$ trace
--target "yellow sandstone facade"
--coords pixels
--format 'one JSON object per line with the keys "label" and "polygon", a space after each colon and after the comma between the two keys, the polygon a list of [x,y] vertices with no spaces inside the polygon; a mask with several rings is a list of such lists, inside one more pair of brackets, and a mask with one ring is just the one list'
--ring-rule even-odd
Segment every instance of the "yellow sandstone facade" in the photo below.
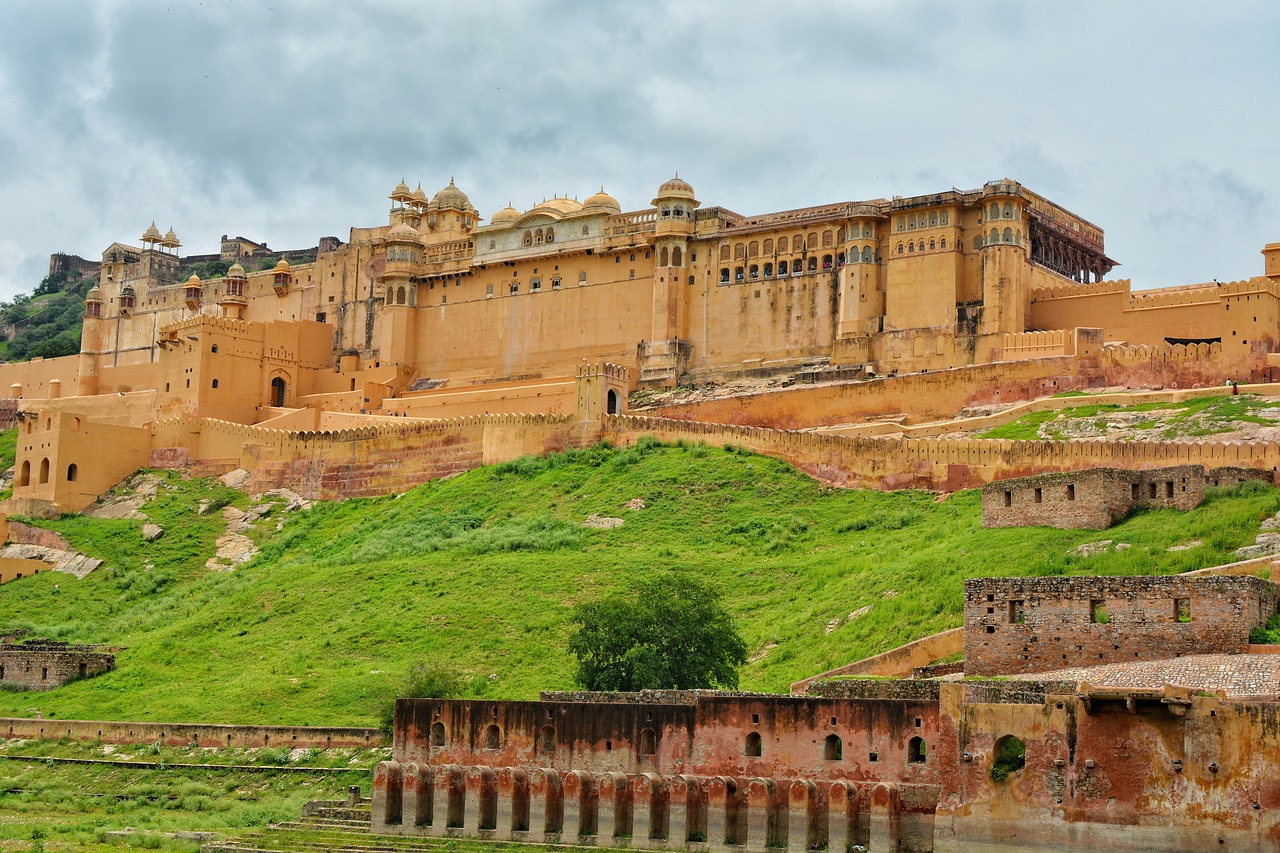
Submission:
{"label": "yellow sandstone facade", "polygon": [[1159,347],[1201,345],[1240,377],[1261,378],[1280,339],[1280,243],[1265,247],[1265,274],[1247,281],[1132,292],[1128,282],[1105,280],[1112,267],[1101,229],[1010,179],[924,196],[838,203],[754,216],[707,204],[678,176],[661,185],[647,207],[626,212],[603,189],[581,201],[555,196],[524,212],[508,206],[485,221],[454,181],[431,197],[402,183],[392,191],[387,225],[351,228],[347,242],[325,237],[314,250],[247,272],[266,247],[242,237],[222,239],[220,258],[236,262],[219,278],[187,277],[176,234],[148,227],[139,247],[115,242],[104,251],[99,284],[88,293],[80,356],[0,366],[0,377],[24,413],[14,498],[78,510],[153,454],[153,424],[185,418],[297,431],[398,418],[464,418],[518,412],[570,419],[623,412],[628,391],[752,375],[800,373],[843,380],[1076,355],[1077,329],[1099,329],[1089,340]]}

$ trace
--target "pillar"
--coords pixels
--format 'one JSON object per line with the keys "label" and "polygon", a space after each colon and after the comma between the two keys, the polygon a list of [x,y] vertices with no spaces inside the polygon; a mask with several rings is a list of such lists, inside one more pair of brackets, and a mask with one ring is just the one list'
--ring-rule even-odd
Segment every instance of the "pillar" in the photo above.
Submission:
{"label": "pillar", "polygon": [[563,823],[563,785],[559,774],[556,770],[547,768],[537,768],[530,773],[529,784],[529,832],[527,840],[532,843],[556,843],[559,839]]}
{"label": "pillar", "polygon": [[503,768],[497,772],[496,785],[496,821],[494,839],[510,840],[514,833],[525,833],[529,830],[530,804],[528,778],[523,770],[516,768]]}
{"label": "pillar", "polygon": [[793,850],[807,850],[825,846],[827,841],[825,822],[819,820],[823,802],[818,796],[818,789],[814,782],[806,780],[795,780],[789,787],[787,809],[787,846]]}
{"label": "pillar", "polygon": [[898,851],[901,829],[900,824],[901,810],[900,793],[896,784],[888,783],[876,784],[870,795],[869,812],[870,833],[869,844],[871,849],[879,851]]}
{"label": "pillar", "polygon": [[462,769],[458,765],[448,764],[435,768],[433,775],[433,819],[428,834],[439,837],[447,835],[450,828],[459,829],[463,827],[465,803],[464,797],[465,787]]}
{"label": "pillar", "polygon": [[584,843],[584,839],[590,838],[597,835],[595,778],[589,773],[584,771],[571,771],[563,778],[563,822],[561,844],[576,845]]}
{"label": "pillar", "polygon": [[631,781],[632,823],[632,847],[664,846],[668,835],[668,787],[664,780],[653,772],[636,775]]}
{"label": "pillar", "polygon": [[744,829],[741,825],[741,791],[735,779],[717,776],[712,778],[708,784],[707,821],[707,841],[714,849],[742,843]]}
{"label": "pillar", "polygon": [[831,783],[827,798],[827,846],[829,850],[847,850],[850,844],[858,843],[857,828],[857,788],[851,783],[838,781]]}
{"label": "pillar", "polygon": [[464,835],[478,837],[482,831],[495,829],[496,823],[496,774],[492,768],[484,766],[473,766],[466,771],[465,782],[465,802],[463,822]]}
{"label": "pillar", "polygon": [[776,785],[772,779],[753,778],[747,781],[745,788],[747,815],[747,827],[746,850],[763,853],[771,846],[775,846],[774,840],[777,835],[777,814],[774,804],[776,793]]}
{"label": "pillar", "polygon": [[668,838],[671,846],[680,847],[691,840],[704,842],[708,839],[706,811],[706,792],[704,781],[698,777],[690,775],[680,775],[670,782],[668,793]]}
{"label": "pillar", "polygon": [[376,827],[399,825],[401,821],[402,777],[402,768],[398,761],[383,761],[376,766],[372,785],[372,801],[371,826]]}
{"label": "pillar", "polygon": [[626,838],[632,836],[630,787],[626,775],[618,772],[606,772],[599,777],[599,793],[597,819],[597,845],[602,846],[612,846],[617,838]]}
{"label": "pillar", "polygon": [[433,778],[432,769],[429,765],[420,765],[416,763],[408,763],[403,766],[402,779],[403,786],[402,805],[402,821],[405,826],[416,827],[425,827],[432,823]]}

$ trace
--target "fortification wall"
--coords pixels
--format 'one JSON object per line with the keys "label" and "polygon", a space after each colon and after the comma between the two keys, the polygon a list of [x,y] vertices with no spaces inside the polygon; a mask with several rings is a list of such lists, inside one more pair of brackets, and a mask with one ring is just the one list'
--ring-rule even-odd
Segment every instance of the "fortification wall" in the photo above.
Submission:
{"label": "fortification wall", "polygon": [[0,718],[0,739],[58,739],[119,744],[147,744],[159,742],[167,746],[197,746],[235,748],[289,747],[294,748],[358,748],[384,745],[385,737],[379,730],[369,728],[265,726],[244,726],[204,724]]}
{"label": "fortification wall", "polygon": [[62,394],[76,393],[79,356],[73,355],[51,359],[36,358],[29,361],[0,363],[0,392],[6,397],[17,397],[43,399],[49,396],[51,380],[60,380]]}
{"label": "fortification wall", "polygon": [[963,628],[955,628],[928,636],[882,653],[793,683],[789,691],[794,695],[802,695],[810,692],[810,685],[818,681],[840,676],[874,676],[900,678],[910,675],[916,668],[925,666],[937,660],[963,652],[964,634]]}
{"label": "fortification wall", "polygon": [[969,579],[965,581],[964,638],[965,674],[985,676],[1035,672],[1079,666],[1171,658],[1186,654],[1238,654],[1247,651],[1249,633],[1277,612],[1278,587],[1268,581],[1246,576],[1197,577],[1168,576],[1164,577],[1074,577]]}

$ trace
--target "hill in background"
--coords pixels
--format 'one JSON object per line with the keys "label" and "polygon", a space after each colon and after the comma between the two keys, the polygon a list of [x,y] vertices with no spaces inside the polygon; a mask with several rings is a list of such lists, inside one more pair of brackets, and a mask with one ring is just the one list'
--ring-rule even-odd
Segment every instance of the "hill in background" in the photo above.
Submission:
{"label": "hill in background", "polygon": [[[124,646],[115,672],[44,693],[0,693],[0,715],[27,716],[32,708],[58,718],[355,725],[374,723],[378,707],[416,662],[443,661],[465,673],[476,693],[497,698],[534,698],[541,689],[569,688],[573,663],[564,650],[572,605],[627,586],[636,577],[664,569],[690,571],[719,584],[753,654],[741,677],[743,689],[785,692],[789,682],[961,623],[962,579],[967,576],[1178,572],[1231,561],[1233,549],[1253,542],[1260,521],[1280,509],[1280,491],[1255,484],[1211,495],[1195,512],[1143,511],[1106,532],[981,528],[979,493],[876,492],[830,489],[777,460],[726,448],[643,443],[632,449],[595,448],[479,469],[396,496],[322,504],[288,513],[282,500],[258,504],[248,536],[262,547],[257,557],[238,568],[205,566],[226,526],[225,507],[248,509],[250,499],[217,483],[160,473],[157,494],[141,510],[166,533],[153,543],[142,540],[142,520],[69,517],[43,523],[107,565],[82,580],[51,572],[0,587],[0,627],[30,627],[37,636]],[[1131,547],[1083,556],[1078,546],[1106,539]]]}

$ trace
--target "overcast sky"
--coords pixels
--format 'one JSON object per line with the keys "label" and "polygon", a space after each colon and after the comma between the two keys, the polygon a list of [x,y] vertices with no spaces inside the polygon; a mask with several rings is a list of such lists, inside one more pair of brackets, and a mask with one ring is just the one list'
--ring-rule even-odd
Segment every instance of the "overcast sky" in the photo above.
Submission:
{"label": "overcast sky", "polygon": [[1280,4],[1273,2],[956,2],[688,0],[665,2],[415,0],[411,2],[196,0],[3,0],[0,9],[0,300],[34,288],[57,250],[94,258],[114,239],[134,243],[149,223],[177,230],[185,254],[214,252],[224,232],[261,240],[278,249],[311,247],[322,234],[348,238],[349,227],[385,224],[389,192],[402,177],[432,194],[454,177],[485,218],[510,201],[523,210],[556,193],[584,198],[603,185],[628,210],[647,206],[658,185],[678,170],[704,202],[751,214],[832,202],[972,188],[1010,176],[1101,226],[1118,275],[1144,288],[1259,275],[1263,244],[1280,240],[1280,109]]}

